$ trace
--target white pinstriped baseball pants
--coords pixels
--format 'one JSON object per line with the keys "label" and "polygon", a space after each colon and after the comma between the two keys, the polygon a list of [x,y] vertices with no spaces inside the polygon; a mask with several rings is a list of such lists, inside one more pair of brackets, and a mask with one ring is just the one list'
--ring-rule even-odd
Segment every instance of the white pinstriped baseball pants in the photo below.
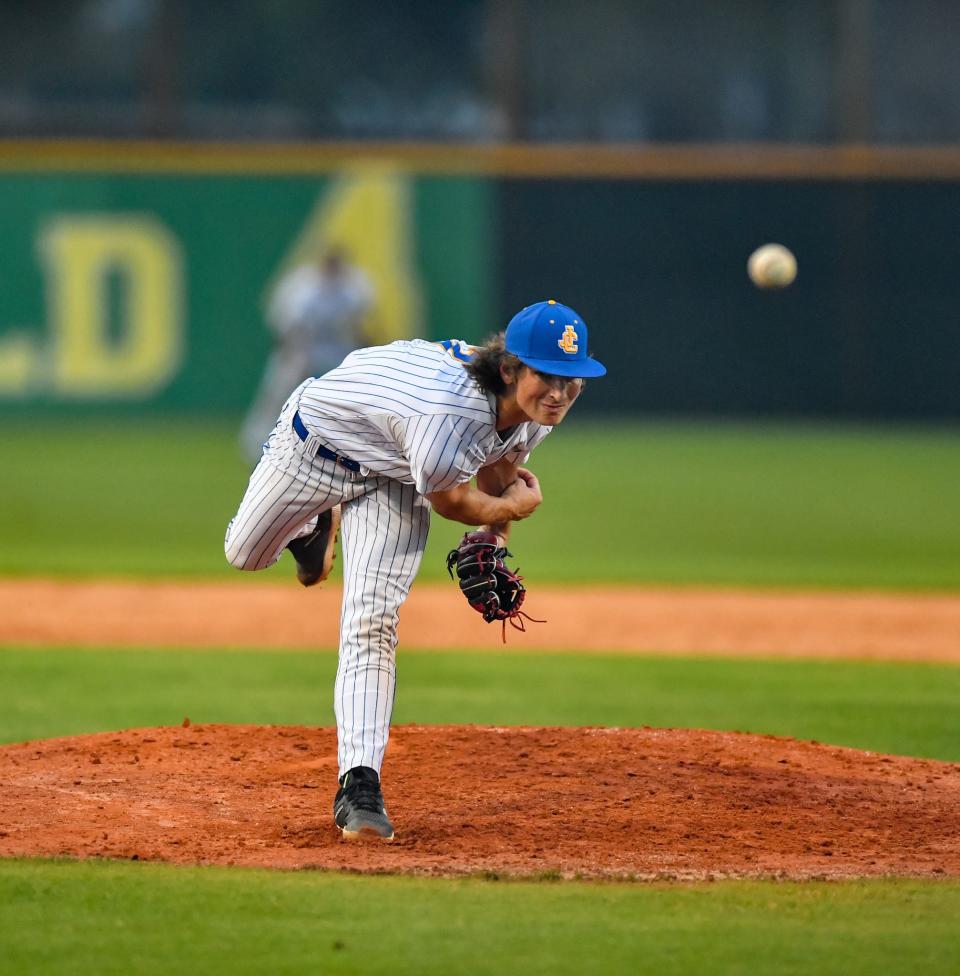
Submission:
{"label": "white pinstriped baseball pants", "polygon": [[299,399],[299,388],[286,404],[226,534],[225,551],[228,561],[239,570],[260,570],[276,563],[289,541],[312,531],[318,514],[340,503],[342,507],[340,543],[343,559],[344,590],[340,630],[339,663],[335,686],[335,712],[338,729],[338,761],[341,774],[360,764],[380,771],[388,739],[395,693],[398,614],[419,568],[429,528],[430,506],[411,486],[385,477],[366,477],[350,472],[333,461],[314,457],[317,444],[312,436],[303,443],[291,428],[292,418]]}

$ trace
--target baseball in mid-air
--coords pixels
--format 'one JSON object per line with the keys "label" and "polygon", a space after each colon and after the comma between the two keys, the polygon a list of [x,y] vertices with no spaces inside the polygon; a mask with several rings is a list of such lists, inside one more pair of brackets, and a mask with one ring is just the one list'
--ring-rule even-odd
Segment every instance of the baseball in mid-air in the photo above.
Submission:
{"label": "baseball in mid-air", "polygon": [[785,288],[793,282],[797,273],[797,263],[794,254],[786,247],[777,243],[767,243],[757,248],[750,256],[747,263],[748,274],[752,282],[759,288],[770,289]]}

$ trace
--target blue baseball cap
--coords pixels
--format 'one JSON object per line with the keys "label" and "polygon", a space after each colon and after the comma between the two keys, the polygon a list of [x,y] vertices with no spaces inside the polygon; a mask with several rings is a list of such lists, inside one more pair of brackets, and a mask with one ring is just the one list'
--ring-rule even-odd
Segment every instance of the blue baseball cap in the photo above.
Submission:
{"label": "blue baseball cap", "polygon": [[567,377],[597,377],[605,375],[606,369],[601,363],[588,357],[588,329],[582,317],[574,310],[553,300],[531,304],[515,315],[508,325],[505,334],[505,347],[508,352],[518,357],[525,365],[540,372]]}

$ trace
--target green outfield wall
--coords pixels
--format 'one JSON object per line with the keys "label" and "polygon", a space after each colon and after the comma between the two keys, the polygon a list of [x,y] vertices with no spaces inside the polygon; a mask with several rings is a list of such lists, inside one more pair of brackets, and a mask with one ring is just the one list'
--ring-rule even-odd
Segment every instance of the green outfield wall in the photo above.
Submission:
{"label": "green outfield wall", "polygon": [[[954,242],[960,205],[960,155],[931,152],[662,150],[648,153],[566,147],[475,151],[439,147],[279,149],[121,144],[90,147],[0,145],[0,409],[11,415],[24,410],[238,412],[250,401],[270,344],[262,312],[270,287],[285,269],[337,243],[373,277],[379,298],[370,331],[380,342],[402,336],[482,338],[528,302],[552,296],[576,306],[591,325],[593,353],[611,366],[611,380],[591,385],[585,412],[956,419],[960,414],[960,283]],[[745,277],[746,258],[754,247],[771,239],[790,245],[800,261],[798,281],[783,292],[759,292]]]}
{"label": "green outfield wall", "polygon": [[262,311],[269,288],[283,270],[336,244],[367,270],[377,291],[377,304],[369,325],[376,340],[429,334],[435,322],[451,323],[457,335],[475,335],[491,328],[494,298],[491,188],[486,180],[439,176],[416,178],[382,165],[349,167],[337,173],[312,177],[151,174],[0,174],[0,208],[5,232],[0,240],[0,403],[5,411],[69,406],[74,409],[238,410],[249,401],[270,345]]}

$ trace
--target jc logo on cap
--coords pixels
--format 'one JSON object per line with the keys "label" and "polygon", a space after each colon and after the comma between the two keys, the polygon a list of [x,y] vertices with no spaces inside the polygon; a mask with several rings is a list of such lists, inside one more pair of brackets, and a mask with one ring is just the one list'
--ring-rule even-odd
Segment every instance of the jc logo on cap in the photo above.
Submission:
{"label": "jc logo on cap", "polygon": [[572,325],[567,325],[562,336],[557,343],[560,349],[564,352],[570,354],[575,354],[578,350],[578,335]]}

